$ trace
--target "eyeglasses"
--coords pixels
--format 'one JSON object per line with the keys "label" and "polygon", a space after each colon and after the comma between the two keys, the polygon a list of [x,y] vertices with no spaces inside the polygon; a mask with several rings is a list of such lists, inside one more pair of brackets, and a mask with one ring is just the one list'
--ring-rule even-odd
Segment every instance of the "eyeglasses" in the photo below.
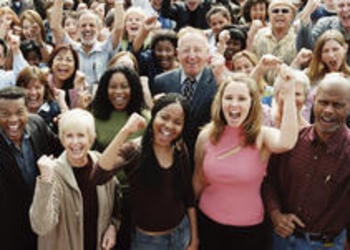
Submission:
{"label": "eyeglasses", "polygon": [[287,8],[274,8],[276,9],[272,9],[271,12],[274,14],[280,14],[278,13],[286,14],[290,13],[290,10]]}

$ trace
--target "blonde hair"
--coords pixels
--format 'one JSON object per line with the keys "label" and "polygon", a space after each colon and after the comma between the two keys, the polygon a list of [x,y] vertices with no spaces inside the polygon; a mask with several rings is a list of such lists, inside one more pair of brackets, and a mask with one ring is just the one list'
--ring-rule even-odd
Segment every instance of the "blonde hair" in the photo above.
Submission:
{"label": "blonde hair", "polygon": [[[317,81],[324,77],[326,73],[329,73],[329,71],[325,64],[322,61],[322,50],[324,46],[327,41],[333,40],[337,42],[342,46],[346,46],[346,42],[343,36],[339,31],[335,30],[326,30],[317,40],[313,52],[312,58],[308,68],[307,69],[307,74],[309,77],[312,85],[316,84]],[[350,75],[350,68],[347,64],[346,60],[346,56],[345,54],[342,63],[339,70],[347,75]]]}
{"label": "blonde hair", "polygon": [[68,131],[73,128],[79,127],[82,131],[86,131],[92,142],[96,137],[95,126],[95,122],[94,118],[91,113],[85,110],[78,108],[74,108],[76,109],[69,110],[63,113],[59,121],[59,137],[62,142],[64,134],[64,133]]}
{"label": "blonde hair", "polygon": [[243,122],[241,126],[243,130],[244,136],[244,145],[251,145],[255,144],[256,139],[260,131],[262,122],[262,115],[259,91],[255,82],[252,78],[243,73],[233,73],[226,78],[224,82],[220,85],[219,89],[214,99],[211,109],[211,117],[212,121],[209,125],[210,140],[214,143],[218,142],[223,132],[223,129],[227,122],[225,119],[222,109],[222,101],[224,93],[226,89],[229,84],[242,83],[246,84],[248,88],[251,99],[251,105],[250,109],[246,118]]}
{"label": "blonde hair", "polygon": [[33,22],[37,24],[40,28],[40,33],[43,41],[47,40],[46,39],[45,29],[42,18],[41,17],[36,11],[32,10],[26,10],[21,14],[20,19],[22,26],[24,21],[24,20],[28,19],[27,20],[33,23]]}

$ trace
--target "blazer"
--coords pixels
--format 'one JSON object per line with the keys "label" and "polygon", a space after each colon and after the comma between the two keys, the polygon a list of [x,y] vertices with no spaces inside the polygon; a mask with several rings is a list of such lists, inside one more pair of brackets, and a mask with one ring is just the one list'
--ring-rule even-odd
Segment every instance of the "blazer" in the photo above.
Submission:
{"label": "blazer", "polygon": [[[193,160],[194,147],[199,131],[200,126],[201,127],[210,121],[210,115],[211,105],[214,97],[216,93],[217,87],[216,81],[212,72],[208,67],[205,67],[202,74],[194,93],[192,100],[190,104],[190,117],[184,132],[184,138],[189,148],[190,155]],[[182,84],[181,82],[181,69],[176,69],[157,76],[154,81],[154,83],[151,87],[152,96],[153,95],[161,93],[167,93],[174,92],[181,93]]]}
{"label": "blazer", "polygon": [[[33,188],[27,185],[21,174],[20,169],[13,154],[11,149],[1,134],[0,137],[0,223],[0,240],[2,248],[14,250],[36,250],[36,236],[31,229],[28,214],[33,195]],[[42,118],[37,115],[29,115],[28,121],[25,129],[29,133],[36,161],[42,154],[59,154],[62,148],[56,135],[51,131]]]}

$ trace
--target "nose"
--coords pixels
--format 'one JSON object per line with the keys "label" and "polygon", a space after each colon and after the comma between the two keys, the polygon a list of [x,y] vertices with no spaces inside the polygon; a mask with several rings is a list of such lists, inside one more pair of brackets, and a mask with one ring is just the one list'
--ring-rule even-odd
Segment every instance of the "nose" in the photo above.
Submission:
{"label": "nose", "polygon": [[332,104],[327,105],[324,109],[324,112],[327,114],[333,114],[334,112],[334,106],[333,108]]}

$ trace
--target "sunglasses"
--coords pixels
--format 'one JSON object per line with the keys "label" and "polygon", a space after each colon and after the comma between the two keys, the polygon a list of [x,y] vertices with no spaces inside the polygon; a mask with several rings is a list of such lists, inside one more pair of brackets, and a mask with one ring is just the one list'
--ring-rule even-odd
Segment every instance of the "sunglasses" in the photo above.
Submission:
{"label": "sunglasses", "polygon": [[274,8],[276,9],[272,9],[271,12],[274,14],[280,14],[278,13],[286,14],[290,13],[290,10],[287,8]]}

